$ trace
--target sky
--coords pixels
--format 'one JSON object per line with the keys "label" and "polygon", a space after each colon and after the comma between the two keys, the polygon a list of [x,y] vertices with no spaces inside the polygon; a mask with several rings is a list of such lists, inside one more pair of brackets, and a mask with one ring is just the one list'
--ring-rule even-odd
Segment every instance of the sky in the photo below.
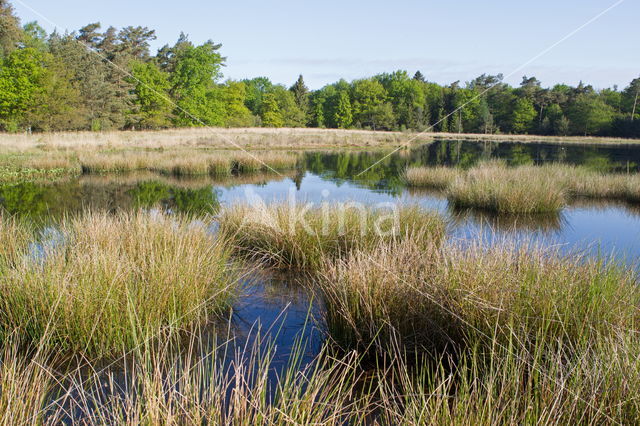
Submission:
{"label": "sky", "polygon": [[[412,73],[419,69],[429,81],[448,84],[454,81],[467,82],[484,73],[492,74],[503,73],[507,82],[518,85],[524,75],[537,77],[546,87],[559,83],[576,84],[581,80],[599,89],[617,85],[622,89],[640,74],[640,32],[639,28],[640,0],[495,0],[491,1],[465,0],[397,0],[393,1],[335,0],[311,1],[306,0],[236,1],[187,0],[175,1],[153,0],[111,0],[107,1],[73,0],[10,0],[23,23],[37,20],[46,30],[73,31],[91,22],[101,22],[103,27],[146,26],[156,30],[158,38],[152,45],[153,51],[165,44],[173,44],[183,30],[195,44],[211,39],[222,44],[221,53],[228,58],[223,73],[226,78],[238,79],[265,76],[275,82],[291,85],[301,73],[309,87],[315,89],[343,78],[349,80],[402,69]],[[593,18],[616,5],[597,19]]]}

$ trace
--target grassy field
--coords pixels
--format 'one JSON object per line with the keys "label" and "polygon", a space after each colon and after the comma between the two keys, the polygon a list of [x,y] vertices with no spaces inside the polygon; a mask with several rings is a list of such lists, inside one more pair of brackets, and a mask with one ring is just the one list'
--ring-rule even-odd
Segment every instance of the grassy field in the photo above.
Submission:
{"label": "grassy field", "polygon": [[[408,142],[414,135],[409,133],[354,130],[320,129],[298,128],[294,129],[244,128],[189,128],[158,131],[78,132],[31,134],[0,134],[0,153],[18,153],[38,151],[85,151],[108,150],[173,150],[177,149],[254,150],[312,150],[330,148],[369,148],[397,146]],[[432,140],[430,135],[421,135],[414,141],[421,142]]]}
{"label": "grassy field", "polygon": [[444,190],[452,205],[460,207],[472,207],[502,213],[523,213],[528,214],[557,212],[574,199],[580,197],[585,198],[615,200],[636,203],[640,201],[640,174],[603,174],[581,167],[558,164],[535,166],[508,167],[502,162],[490,161],[467,170],[442,167],[424,167],[410,168],[405,171],[404,178],[409,186]]}
{"label": "grassy field", "polygon": [[138,149],[174,149],[179,148],[249,150],[305,149],[346,148],[369,148],[398,146],[444,139],[449,140],[504,141],[592,144],[638,144],[640,140],[596,137],[560,137],[554,136],[434,133],[390,132],[377,131],[299,128],[294,129],[244,128],[190,128],[158,131],[78,132],[30,134],[0,134],[0,153],[59,150],[64,151]]}

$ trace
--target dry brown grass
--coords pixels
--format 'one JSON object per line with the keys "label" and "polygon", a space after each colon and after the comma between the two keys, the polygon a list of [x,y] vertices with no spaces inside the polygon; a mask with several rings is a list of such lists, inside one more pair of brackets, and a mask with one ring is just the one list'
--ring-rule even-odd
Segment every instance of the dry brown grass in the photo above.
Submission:
{"label": "dry brown grass", "polygon": [[[370,148],[395,146],[405,143],[412,137],[410,133],[330,129],[305,129],[301,128],[291,129],[251,128],[189,128],[158,131],[81,132],[72,132],[37,134],[0,134],[0,152],[23,152],[32,150],[49,151],[82,151],[138,149],[205,149],[240,150],[309,149],[361,147]],[[419,136],[416,141],[429,141],[431,136]]]}

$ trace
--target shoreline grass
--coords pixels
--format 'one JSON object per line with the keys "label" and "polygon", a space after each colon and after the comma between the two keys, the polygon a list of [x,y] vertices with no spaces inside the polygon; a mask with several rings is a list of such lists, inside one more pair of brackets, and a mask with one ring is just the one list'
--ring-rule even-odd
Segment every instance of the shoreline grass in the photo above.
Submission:
{"label": "shoreline grass", "polygon": [[478,208],[499,213],[516,214],[528,214],[551,213],[560,211],[566,204],[565,189],[543,170],[527,166],[511,168],[490,164],[477,167],[469,170],[463,179],[456,179],[446,189],[448,199],[455,208]]}
{"label": "shoreline grass", "polygon": [[439,242],[443,239],[446,227],[445,221],[438,214],[413,206],[400,207],[395,217],[389,211],[339,203],[306,209],[304,205],[273,204],[259,208],[246,205],[238,205],[222,210],[218,218],[221,235],[229,241],[240,254],[260,263],[279,268],[298,268],[312,271],[320,267],[324,256],[339,257],[357,248],[375,248],[380,241],[399,241],[410,238],[420,244],[428,244],[432,241]]}
{"label": "shoreline grass", "polygon": [[52,133],[16,134],[0,133],[0,152],[23,152],[31,150],[86,150],[93,151],[105,149],[170,149],[178,147],[189,147],[231,150],[240,148],[248,150],[259,149],[293,149],[314,150],[328,148],[374,148],[409,145],[410,141],[421,143],[437,140],[453,140],[537,143],[565,143],[589,145],[634,145],[640,143],[639,139],[630,139],[603,137],[562,137],[554,136],[442,133],[392,132],[360,130],[297,128],[272,129],[268,128],[187,128],[155,131],[58,132]]}
{"label": "shoreline grass", "polygon": [[100,153],[79,157],[80,168],[84,174],[118,173],[138,171],[149,171],[172,176],[206,176],[221,177],[233,175],[275,171],[283,171],[295,169],[298,163],[298,155],[282,152],[253,152],[249,153],[239,152],[234,153],[226,152],[187,151],[167,152],[162,151],[158,152]]}
{"label": "shoreline grass", "polygon": [[373,252],[356,250],[341,259],[327,259],[317,284],[324,295],[330,336],[345,349],[365,349],[372,345],[380,351],[389,350],[390,344],[396,337],[404,347],[417,352],[436,352],[463,347],[470,341],[478,341],[488,336],[505,344],[515,335],[528,348],[541,339],[549,344],[560,341],[567,346],[577,345],[623,330],[634,330],[640,320],[640,293],[636,273],[622,267],[584,258],[563,256],[555,249],[544,249],[506,244],[484,247],[479,243],[465,246],[449,243],[441,247],[434,245],[426,249],[408,241],[394,246],[382,244]]}
{"label": "shoreline grass", "polygon": [[[26,344],[46,346],[55,351],[85,353],[90,356],[105,356],[134,347],[151,336],[170,335],[222,312],[229,307],[238,285],[229,251],[223,242],[214,239],[203,226],[194,226],[185,218],[140,213],[111,215],[90,212],[81,218],[64,220],[58,230],[50,232],[34,244],[20,240],[11,244],[16,248],[11,262],[6,262],[7,255],[0,256],[2,276],[0,286],[3,296],[0,302],[0,339],[12,330],[20,329]],[[9,239],[15,225],[2,227],[3,240]]]}
{"label": "shoreline grass", "polygon": [[404,174],[405,181],[410,188],[433,188],[443,190],[453,207],[478,208],[499,213],[522,214],[529,214],[558,212],[576,198],[608,199],[635,203],[640,202],[640,174],[602,174],[583,167],[555,164],[536,166],[507,167],[503,162],[489,161],[467,170],[438,167],[416,167],[407,169]]}
{"label": "shoreline grass", "polygon": [[[184,218],[142,214],[111,215],[92,213],[80,219],[69,219],[33,247],[34,229],[9,217],[0,222],[0,291],[0,424],[42,423],[163,424],[207,423],[424,424],[636,423],[640,418],[640,334],[640,293],[637,272],[624,266],[508,241],[485,247],[482,241],[459,243],[443,242],[445,225],[440,216],[411,206],[399,210],[399,233],[386,237],[371,231],[380,215],[369,210],[363,223],[359,209],[345,215],[334,204],[324,211],[279,204],[266,206],[264,217],[243,205],[221,212],[218,236]],[[234,250],[267,265],[293,269],[299,265],[315,271],[310,284],[323,296],[329,340],[314,361],[302,368],[303,344],[294,347],[293,359],[273,384],[269,372],[280,362],[273,345],[255,346],[225,363],[219,345],[208,346],[198,337],[210,315],[226,310],[237,286],[237,276],[231,258]],[[120,353],[153,335],[159,336],[131,353],[118,368],[102,371],[98,359]],[[54,357],[75,352],[88,368],[56,369]],[[310,231],[290,219],[304,215]],[[199,305],[213,296],[210,304]]]}
{"label": "shoreline grass", "polygon": [[459,172],[455,168],[443,166],[437,166],[435,167],[411,167],[405,170],[403,177],[404,181],[411,187],[415,187],[439,189],[445,189],[459,176]]}

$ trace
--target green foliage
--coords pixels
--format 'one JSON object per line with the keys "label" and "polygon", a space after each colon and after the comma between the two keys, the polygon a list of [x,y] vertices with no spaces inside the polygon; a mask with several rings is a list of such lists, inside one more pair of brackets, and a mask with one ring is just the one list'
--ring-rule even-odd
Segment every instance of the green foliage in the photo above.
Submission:
{"label": "green foliage", "polygon": [[221,45],[209,41],[200,46],[189,45],[175,50],[175,67],[169,79],[171,86],[170,92],[177,105],[175,112],[175,123],[180,126],[217,125],[224,125],[224,109],[221,90],[214,84],[221,76],[220,70],[225,60],[218,51]]}
{"label": "green foliage", "polygon": [[344,91],[340,91],[338,95],[338,99],[334,115],[334,121],[338,128],[349,128],[352,123],[352,110],[351,105],[348,94]]}
{"label": "green foliage", "polygon": [[254,124],[254,117],[245,103],[247,89],[245,84],[246,83],[228,80],[223,87],[223,100],[225,107],[225,125],[231,127],[248,127]]}
{"label": "green foliage", "polygon": [[135,128],[150,129],[170,127],[171,122],[171,114],[172,106],[168,91],[171,87],[169,81],[168,75],[160,70],[158,66],[150,62],[134,62],[132,65],[132,84],[134,84],[135,99],[134,103],[135,107],[130,114],[130,125]]}
{"label": "green foliage", "polygon": [[44,52],[48,51],[47,34],[45,30],[35,21],[34,22],[30,22],[24,25],[23,32],[24,30],[23,43],[24,47],[30,47],[40,51]]}
{"label": "green foliage", "polygon": [[33,48],[26,48],[12,51],[4,60],[0,72],[0,119],[5,129],[12,125],[22,127],[27,125],[26,116],[34,112],[39,106],[39,100],[44,96],[47,70],[44,65],[45,54]]}
{"label": "green foliage", "polygon": [[[283,125],[287,127],[302,127],[306,125],[306,114],[298,105],[293,91],[287,90],[284,86],[278,85],[273,85],[267,95],[272,95],[276,102],[282,118]],[[277,125],[273,127],[282,127]]]}
{"label": "green foliage", "polygon": [[608,125],[610,124],[614,114],[612,108],[596,95],[590,94],[579,94],[568,110],[568,115],[573,127],[573,132],[586,135],[602,134]]}
{"label": "green foliage", "polygon": [[0,0],[0,59],[1,59],[8,55],[18,47],[19,43],[23,40],[24,34],[20,26],[19,19],[15,16],[13,8],[8,0]]}
{"label": "green foliage", "polygon": [[526,98],[519,98],[515,103],[512,114],[512,130],[517,133],[527,133],[532,129],[533,123],[536,116],[536,112],[534,107],[532,101]]}
{"label": "green foliage", "polygon": [[110,27],[103,31],[100,23],[91,23],[70,34],[48,33],[35,21],[21,27],[8,0],[0,0],[0,128],[6,131],[35,131],[149,129],[189,126],[219,126],[314,127],[451,132],[565,135],[591,135],[640,137],[640,77],[620,92],[617,87],[598,90],[582,83],[575,87],[561,84],[545,89],[537,78],[526,75],[516,89],[504,83],[502,75],[482,75],[463,85],[457,82],[445,86],[428,82],[419,70],[411,77],[407,71],[400,70],[350,82],[342,80],[313,91],[309,90],[301,74],[291,86],[275,84],[266,77],[220,83],[225,59],[220,52],[221,45],[210,41],[195,46],[183,32],[173,46],[165,45],[154,55],[150,50],[150,42],[156,38],[155,31],[143,26]]}
{"label": "green foliage", "polygon": [[242,80],[246,87],[246,93],[245,104],[253,114],[257,116],[261,114],[263,98],[266,92],[272,88],[273,84],[267,77],[258,77],[250,80]]}
{"label": "green foliage", "polygon": [[379,120],[384,113],[384,109],[381,108],[386,100],[387,96],[385,88],[379,81],[372,79],[359,80],[354,82],[352,91],[353,95],[353,104],[354,120],[362,126],[366,126],[375,129],[380,126]]}
{"label": "green foliage", "polygon": [[267,93],[263,98],[261,113],[262,124],[267,127],[284,127],[284,120],[277,101],[276,95],[273,93]]}
{"label": "green foliage", "polygon": [[309,90],[305,83],[302,75],[300,75],[298,79],[294,85],[290,89],[294,96],[295,103],[302,113],[306,116],[309,110]]}

